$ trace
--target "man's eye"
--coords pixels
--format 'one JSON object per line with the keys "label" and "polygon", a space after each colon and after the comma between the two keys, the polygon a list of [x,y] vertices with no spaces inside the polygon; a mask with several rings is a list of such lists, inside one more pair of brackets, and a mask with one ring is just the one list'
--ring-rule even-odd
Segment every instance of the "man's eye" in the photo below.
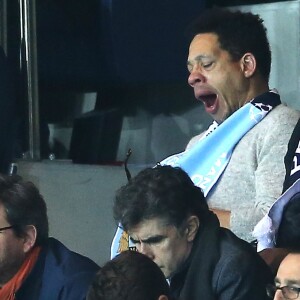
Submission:
{"label": "man's eye", "polygon": [[148,244],[158,244],[162,242],[164,238],[162,237],[154,237],[156,238],[152,238],[147,241]]}
{"label": "man's eye", "polygon": [[288,287],[289,290],[294,292],[298,292],[300,289],[300,288],[296,287]]}
{"label": "man's eye", "polygon": [[202,67],[203,65],[203,68],[208,68],[212,66],[213,64],[213,62],[208,62],[210,63],[203,63]]}
{"label": "man's eye", "polygon": [[140,243],[139,240],[137,240],[130,238],[130,240],[132,244],[136,244]]}

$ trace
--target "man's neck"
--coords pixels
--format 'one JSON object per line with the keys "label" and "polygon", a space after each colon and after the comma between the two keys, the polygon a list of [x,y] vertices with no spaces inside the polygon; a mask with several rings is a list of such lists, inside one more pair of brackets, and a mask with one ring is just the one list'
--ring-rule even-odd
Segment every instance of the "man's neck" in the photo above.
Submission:
{"label": "man's neck", "polygon": [[262,80],[257,80],[253,78],[253,79],[250,83],[249,88],[246,99],[248,100],[244,103],[246,103],[250,101],[254,98],[267,92],[270,90],[269,87],[268,83]]}
{"label": "man's neck", "polygon": [[18,273],[24,262],[26,258],[26,256],[22,256],[17,259],[15,259],[14,263],[7,266],[5,270],[0,270],[0,287],[2,287],[7,283]]}
{"label": "man's neck", "polygon": [[17,272],[19,270],[15,270],[11,272],[9,272],[5,271],[4,273],[6,273],[1,275],[3,276],[0,276],[0,288],[1,288],[8,282],[12,279]]}

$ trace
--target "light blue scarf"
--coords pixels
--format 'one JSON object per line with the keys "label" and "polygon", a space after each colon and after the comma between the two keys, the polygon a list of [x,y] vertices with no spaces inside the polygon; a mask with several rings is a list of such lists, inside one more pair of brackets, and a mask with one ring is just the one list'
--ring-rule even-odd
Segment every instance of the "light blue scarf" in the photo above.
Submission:
{"label": "light blue scarf", "polygon": [[268,110],[262,110],[257,103],[250,102],[245,105],[234,113],[214,130],[211,133],[205,134],[205,138],[198,142],[198,144],[191,149],[167,158],[160,163],[162,165],[170,165],[176,167],[180,167],[188,173],[195,185],[201,188],[206,196],[225,169],[230,159],[233,150],[235,146],[246,133],[259,122],[263,119],[266,114],[272,109],[272,106],[267,106]]}
{"label": "light blue scarf", "polygon": [[[206,196],[222,174],[228,163],[232,153],[236,145],[245,134],[265,117],[272,109],[280,103],[280,96],[274,91],[270,91],[254,99],[250,102],[246,104],[235,112],[222,123],[219,126],[215,121],[210,127],[202,139],[198,142],[196,146],[181,153],[173,155],[163,160],[160,165],[170,165],[174,167],[180,167],[188,173],[195,185],[201,188]],[[122,229],[118,228],[112,244],[111,255],[113,258],[119,251],[119,243],[122,238],[124,243],[129,237],[124,237]],[[128,240],[129,247],[131,246]]]}

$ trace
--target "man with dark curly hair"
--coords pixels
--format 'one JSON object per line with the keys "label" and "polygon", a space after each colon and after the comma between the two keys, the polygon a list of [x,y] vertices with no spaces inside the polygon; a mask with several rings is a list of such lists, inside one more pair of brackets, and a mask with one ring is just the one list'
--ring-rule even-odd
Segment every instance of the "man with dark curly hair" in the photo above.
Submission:
{"label": "man with dark curly hair", "polygon": [[231,211],[230,227],[232,231],[240,237],[250,242],[253,238],[251,233],[257,223],[281,194],[285,171],[284,160],[289,140],[300,115],[299,111],[294,110],[281,103],[280,97],[277,91],[269,88],[269,77],[271,66],[271,52],[263,20],[255,14],[218,8],[214,8],[203,12],[190,28],[191,40],[187,61],[187,66],[189,73],[188,82],[194,91],[195,98],[203,104],[206,111],[214,121],[207,131],[193,138],[189,143],[185,152],[165,159],[162,163],[182,167],[191,177],[195,184],[203,189],[210,207]]}
{"label": "man with dark curly hair", "polygon": [[258,300],[267,299],[265,288],[266,284],[274,281],[269,269],[250,244],[240,239],[229,230],[224,228],[220,227],[218,219],[209,209],[201,189],[194,184],[188,175],[182,169],[169,166],[158,166],[143,170],[117,191],[113,210],[115,219],[129,236],[132,244],[140,252],[146,255],[156,263],[170,282],[172,296],[176,299],[183,299],[196,300],[200,299],[211,300],[247,300],[254,299]]}

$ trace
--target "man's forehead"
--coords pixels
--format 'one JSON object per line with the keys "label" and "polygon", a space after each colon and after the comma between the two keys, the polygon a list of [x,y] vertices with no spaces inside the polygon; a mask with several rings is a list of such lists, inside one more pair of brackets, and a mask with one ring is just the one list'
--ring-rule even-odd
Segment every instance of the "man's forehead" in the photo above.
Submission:
{"label": "man's forehead", "polygon": [[166,234],[169,230],[170,228],[175,226],[170,225],[164,218],[152,218],[154,219],[150,219],[144,220],[135,226],[129,229],[128,232],[132,237],[138,237],[139,239],[143,239],[158,235]]}
{"label": "man's forehead", "polygon": [[200,34],[195,36],[190,45],[189,50],[188,57],[188,61],[195,60],[197,57],[198,61],[210,58],[211,59],[216,57],[217,56],[221,55],[221,53],[226,52],[225,50],[221,49],[220,44],[216,35],[212,34]]}
{"label": "man's forehead", "polygon": [[289,253],[284,259],[282,262],[282,264],[283,266],[288,265],[300,265],[300,253]]}
{"label": "man's forehead", "polygon": [[195,35],[195,36],[191,42],[189,48],[189,50],[197,48],[199,48],[199,47],[204,49],[219,48],[220,46],[219,39],[217,35],[213,33],[202,33]]}
{"label": "man's forehead", "polygon": [[292,278],[294,277],[288,278],[290,277],[286,278],[276,277],[275,279],[275,283],[278,283],[284,286],[288,286],[299,285],[300,287],[300,278],[296,279],[298,278]]}
{"label": "man's forehead", "polygon": [[277,275],[275,280],[278,282],[280,281],[282,284],[283,280],[284,282],[291,281],[297,281],[300,285],[300,254],[297,253],[293,254],[295,253],[291,254],[288,254],[282,262],[278,270]]}

